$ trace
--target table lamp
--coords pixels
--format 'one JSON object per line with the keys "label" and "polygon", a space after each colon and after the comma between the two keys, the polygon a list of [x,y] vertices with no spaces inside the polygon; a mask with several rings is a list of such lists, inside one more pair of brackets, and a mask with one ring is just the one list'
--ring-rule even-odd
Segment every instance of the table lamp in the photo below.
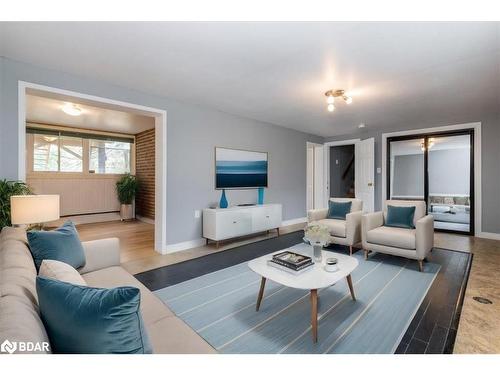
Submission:
{"label": "table lamp", "polygon": [[18,195],[10,197],[11,209],[11,223],[14,225],[35,225],[42,229],[44,223],[60,219],[60,210],[59,195]]}

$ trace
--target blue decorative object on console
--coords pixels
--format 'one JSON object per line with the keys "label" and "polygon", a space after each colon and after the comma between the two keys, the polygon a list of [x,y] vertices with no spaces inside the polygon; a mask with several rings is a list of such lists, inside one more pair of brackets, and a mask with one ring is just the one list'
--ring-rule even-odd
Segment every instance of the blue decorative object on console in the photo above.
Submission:
{"label": "blue decorative object on console", "polygon": [[263,205],[264,203],[264,189],[263,187],[259,187],[258,190],[258,203],[259,205]]}
{"label": "blue decorative object on console", "polygon": [[223,189],[219,205],[220,208],[227,208],[228,206],[228,202],[225,193],[225,189]]}

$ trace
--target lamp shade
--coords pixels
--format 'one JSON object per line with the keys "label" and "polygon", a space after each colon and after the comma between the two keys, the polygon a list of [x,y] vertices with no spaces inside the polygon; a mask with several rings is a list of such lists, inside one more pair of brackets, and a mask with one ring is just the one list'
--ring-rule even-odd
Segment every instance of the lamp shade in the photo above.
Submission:
{"label": "lamp shade", "polygon": [[34,224],[43,223],[56,220],[60,218],[59,203],[59,195],[20,195],[18,196],[11,196],[10,200],[11,206],[11,221],[13,225],[22,224]]}

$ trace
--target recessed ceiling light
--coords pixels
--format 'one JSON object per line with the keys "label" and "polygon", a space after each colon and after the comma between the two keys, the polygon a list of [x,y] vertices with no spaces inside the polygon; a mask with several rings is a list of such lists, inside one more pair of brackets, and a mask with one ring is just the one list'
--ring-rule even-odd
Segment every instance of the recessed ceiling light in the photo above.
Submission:
{"label": "recessed ceiling light", "polygon": [[70,103],[66,103],[66,104],[62,106],[62,111],[69,115],[73,116],[77,116],[81,115],[82,111],[81,109],[74,104]]}
{"label": "recessed ceiling light", "polygon": [[365,123],[360,123],[358,126],[358,128],[365,128],[366,127]]}

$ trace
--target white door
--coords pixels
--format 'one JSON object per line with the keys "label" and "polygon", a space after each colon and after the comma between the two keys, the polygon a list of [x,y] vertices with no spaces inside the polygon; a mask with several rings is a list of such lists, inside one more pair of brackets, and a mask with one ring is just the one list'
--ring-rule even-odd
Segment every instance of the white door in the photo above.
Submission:
{"label": "white door", "polygon": [[324,167],[324,146],[320,145],[316,145],[314,148],[314,209],[324,208],[326,203],[324,199],[325,195]]}
{"label": "white door", "polygon": [[308,211],[314,208],[314,147],[308,145],[307,150],[307,209]]}
{"label": "white door", "polygon": [[355,197],[363,200],[363,212],[374,212],[374,161],[374,138],[370,138],[365,140],[357,142],[355,146]]}

